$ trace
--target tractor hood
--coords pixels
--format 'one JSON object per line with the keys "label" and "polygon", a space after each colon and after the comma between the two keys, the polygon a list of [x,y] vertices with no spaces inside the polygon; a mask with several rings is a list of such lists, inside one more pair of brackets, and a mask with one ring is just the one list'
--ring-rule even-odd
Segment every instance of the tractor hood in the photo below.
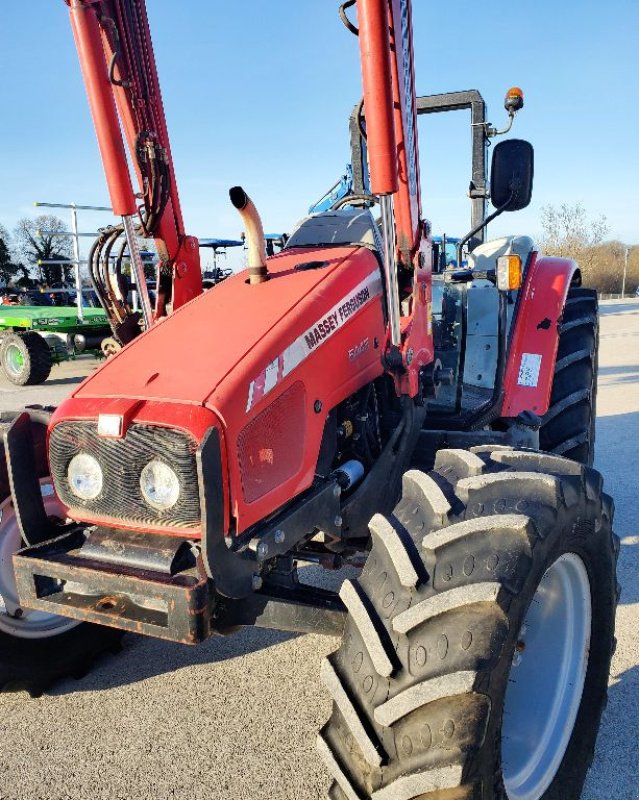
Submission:
{"label": "tractor hood", "polygon": [[218,406],[213,395],[227,379],[236,381],[239,374],[250,382],[254,372],[267,366],[273,346],[293,341],[317,321],[321,321],[324,314],[370,274],[378,270],[377,258],[368,250],[360,247],[333,247],[328,249],[296,248],[269,259],[268,265],[270,280],[258,285],[248,285],[246,272],[234,275],[198,297],[155,325],[106,362],[79,386],[73,396],[78,399],[111,398],[185,403]]}

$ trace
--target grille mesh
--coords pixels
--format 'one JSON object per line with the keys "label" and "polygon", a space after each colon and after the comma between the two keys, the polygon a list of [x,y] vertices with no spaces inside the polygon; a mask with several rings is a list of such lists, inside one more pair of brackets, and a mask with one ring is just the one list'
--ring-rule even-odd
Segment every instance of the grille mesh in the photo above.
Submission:
{"label": "grille mesh", "polygon": [[[142,424],[132,424],[123,439],[107,439],[98,436],[96,422],[62,422],[54,427],[50,436],[49,458],[52,477],[61,500],[81,517],[82,511],[139,525],[187,528],[197,527],[201,521],[195,456],[197,443],[181,431]],[[142,497],[139,480],[142,468],[155,457],[168,464],[177,474],[180,485],[180,497],[173,507],[165,511],[159,511],[149,506]],[[102,492],[96,499],[87,501],[79,499],[71,492],[67,476],[68,465],[72,458],[81,451],[94,456],[100,464],[104,475]]]}

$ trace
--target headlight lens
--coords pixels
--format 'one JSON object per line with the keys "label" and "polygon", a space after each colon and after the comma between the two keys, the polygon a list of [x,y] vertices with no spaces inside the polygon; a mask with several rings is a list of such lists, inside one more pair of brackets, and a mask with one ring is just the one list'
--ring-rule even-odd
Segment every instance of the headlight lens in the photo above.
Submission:
{"label": "headlight lens", "polygon": [[154,508],[161,511],[166,510],[175,505],[179,498],[180,492],[179,480],[175,472],[167,464],[155,458],[145,466],[141,472],[140,483],[142,494],[146,502]]}
{"label": "headlight lens", "polygon": [[94,457],[86,453],[81,452],[73,457],[69,463],[67,473],[70,488],[74,495],[83,500],[93,500],[101,493],[103,485],[103,474],[99,463]]}

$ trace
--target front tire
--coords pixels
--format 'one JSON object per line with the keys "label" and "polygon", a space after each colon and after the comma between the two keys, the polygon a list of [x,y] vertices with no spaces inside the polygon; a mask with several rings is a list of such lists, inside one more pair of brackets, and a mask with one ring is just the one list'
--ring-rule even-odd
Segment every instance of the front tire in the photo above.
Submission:
{"label": "front tire", "polygon": [[569,291],[559,331],[558,350],[549,409],[543,418],[540,430],[540,449],[561,455],[591,466],[594,459],[598,354],[599,339],[597,291],[573,286]]}
{"label": "front tire", "polygon": [[[10,499],[6,499],[0,507],[0,691],[26,690],[33,696],[38,696],[60,679],[68,677],[81,677],[89,671],[96,658],[105,651],[116,653],[121,649],[122,632],[53,615],[21,608],[17,594],[11,558],[13,554],[21,545],[17,524]],[[42,484],[47,514],[57,515],[63,512],[63,507],[53,492],[50,482],[45,479]]]}
{"label": "front tire", "polygon": [[49,344],[40,334],[34,331],[28,331],[19,333],[8,333],[3,336],[0,348],[0,362],[8,379],[14,384],[18,386],[42,384],[49,376],[53,363]]}
{"label": "front tire", "polygon": [[[38,696],[60,679],[67,677],[80,677],[89,671],[96,658],[105,651],[115,653],[121,649],[122,631],[76,621],[55,615],[21,608],[13,569],[12,556],[23,544],[12,504],[4,447],[0,442],[0,498],[5,498],[0,504],[0,691],[26,690],[33,696]],[[39,478],[47,516],[65,518],[66,510],[55,494],[48,472],[46,449],[46,430],[51,414],[48,409],[32,408],[27,410],[31,418],[36,470]],[[0,422],[8,423],[16,414],[5,414]]]}
{"label": "front tire", "polygon": [[[602,493],[599,474],[561,457],[482,446],[471,452],[457,450],[439,451],[433,473],[407,472],[401,500],[388,518],[376,515],[371,522],[373,547],[360,579],[344,584],[341,594],[349,612],[342,646],[323,663],[322,678],[334,700],[333,714],[320,735],[317,745],[335,780],[328,796],[334,800],[577,800],[593,755],[600,716],[606,700],[609,667],[614,645],[614,616],[617,597],[615,574],[617,541],[612,532],[613,501]],[[583,636],[574,638],[575,657],[563,684],[576,683],[561,696],[559,681],[533,681],[518,697],[509,689],[522,659],[542,661],[571,622],[560,614],[553,626],[538,616],[537,644],[525,628],[548,585],[561,587],[566,569],[575,573],[574,590],[565,589],[571,603],[589,587],[588,613],[578,615]],[[542,723],[555,712],[556,720],[537,777],[525,784],[520,777],[530,766],[524,753],[543,747]],[[558,712],[551,698],[559,693],[567,709]]]}

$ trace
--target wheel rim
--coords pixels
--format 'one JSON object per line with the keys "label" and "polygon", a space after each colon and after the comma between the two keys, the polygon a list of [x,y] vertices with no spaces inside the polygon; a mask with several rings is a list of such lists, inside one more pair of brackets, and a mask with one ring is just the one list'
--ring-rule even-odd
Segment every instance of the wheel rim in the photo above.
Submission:
{"label": "wheel rim", "polygon": [[20,349],[16,344],[9,344],[5,351],[5,369],[12,375],[18,377],[24,369],[25,363],[24,355]]}
{"label": "wheel rim", "polygon": [[509,800],[539,800],[550,785],[557,773],[573,731],[582,696],[588,663],[592,614],[590,584],[587,571],[581,558],[573,553],[566,553],[554,562],[544,575],[534,596],[519,635],[505,697],[502,731],[502,763],[504,782]]}
{"label": "wheel rim", "polygon": [[[0,505],[0,631],[21,638],[35,639],[55,636],[78,625],[78,621],[40,611],[31,611],[20,607],[18,596],[12,559],[13,554],[22,547],[22,540],[10,497]],[[46,479],[41,482],[43,498],[47,515],[62,517],[66,517],[65,508],[59,500],[50,481]]]}

